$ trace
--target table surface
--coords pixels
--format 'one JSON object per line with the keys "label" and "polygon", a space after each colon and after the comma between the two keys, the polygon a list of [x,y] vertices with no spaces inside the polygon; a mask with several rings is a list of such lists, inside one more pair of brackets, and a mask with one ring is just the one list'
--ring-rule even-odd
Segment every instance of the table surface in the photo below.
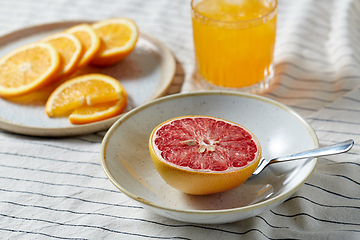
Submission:
{"label": "table surface", "polygon": [[[303,1],[279,0],[278,27],[275,51],[275,77],[270,89],[262,95],[280,102],[290,107],[300,114],[315,130],[322,146],[353,138],[356,144],[350,152],[335,156],[319,158],[319,162],[312,176],[284,203],[255,217],[234,223],[219,225],[189,224],[168,219],[149,212],[115,188],[106,177],[100,165],[99,150],[105,131],[80,136],[64,138],[44,138],[20,135],[0,129],[0,239],[220,239],[360,239],[360,151],[359,147],[360,137],[360,0],[343,0]],[[136,21],[140,29],[153,35],[167,46],[176,57],[177,65],[174,81],[167,94],[200,90],[193,80],[194,60],[190,8],[190,1],[176,0],[121,0],[79,0],[75,1],[61,0],[54,1],[0,0],[0,36],[22,28],[47,23],[72,20],[94,21],[119,16],[129,17]]]}

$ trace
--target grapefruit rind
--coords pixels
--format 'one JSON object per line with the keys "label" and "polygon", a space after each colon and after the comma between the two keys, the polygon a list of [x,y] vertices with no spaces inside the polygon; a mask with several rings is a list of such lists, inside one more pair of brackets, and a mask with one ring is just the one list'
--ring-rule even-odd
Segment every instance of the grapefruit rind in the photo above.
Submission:
{"label": "grapefruit rind", "polygon": [[187,117],[200,117],[211,118],[227,122],[228,123],[239,126],[252,135],[252,139],[257,146],[258,150],[253,160],[243,167],[233,167],[223,171],[195,170],[188,167],[182,167],[164,160],[159,154],[160,151],[154,145],[154,134],[160,127],[172,121],[183,117],[174,118],[166,121],[157,126],[151,133],[149,141],[149,147],[151,158],[156,169],[165,182],[176,189],[185,193],[196,195],[205,195],[217,193],[233,189],[241,185],[250,177],[257,167],[261,157],[261,147],[259,141],[253,133],[244,127],[238,124],[225,120],[217,118],[205,116],[184,116]]}

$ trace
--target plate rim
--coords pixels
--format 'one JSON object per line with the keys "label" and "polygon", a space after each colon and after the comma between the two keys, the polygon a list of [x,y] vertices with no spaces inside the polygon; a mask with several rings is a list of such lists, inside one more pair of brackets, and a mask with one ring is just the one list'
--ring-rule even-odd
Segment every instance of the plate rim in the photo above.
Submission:
{"label": "plate rim", "polygon": [[[124,113],[117,116],[97,122],[93,123],[78,125],[74,125],[70,127],[59,127],[55,128],[47,127],[35,127],[22,124],[14,123],[0,116],[0,129],[19,134],[42,137],[64,137],[81,135],[93,133],[95,132],[108,130]],[[0,47],[6,47],[6,44],[34,35],[49,31],[54,31],[85,23],[90,24],[97,21],[83,20],[64,20],[33,25],[15,30],[0,36]],[[145,103],[149,102],[165,95],[170,87],[176,74],[176,61],[175,57],[167,46],[154,36],[146,31],[140,30],[138,36],[144,39],[159,47],[165,57],[163,62],[166,64],[166,75],[161,67],[162,78],[166,84],[162,84]],[[45,29],[42,32],[41,29]]]}
{"label": "plate rim", "polygon": [[238,95],[236,96],[251,98],[263,101],[281,108],[293,115],[307,128],[313,140],[315,147],[319,147],[319,141],[315,131],[307,121],[291,108],[281,103],[271,99],[258,95],[247,93],[222,90],[209,90],[211,91],[206,91],[186,93],[181,93],[163,97],[137,107],[126,113],[114,123],[106,133],[101,143],[100,158],[101,166],[107,177],[118,189],[129,197],[146,206],[167,211],[185,214],[200,214],[204,215],[223,214],[233,214],[240,213],[263,208],[274,204],[278,202],[283,202],[301,187],[313,173],[318,163],[318,158],[314,158],[311,160],[313,167],[311,171],[306,178],[295,186],[295,187],[288,191],[280,194],[271,199],[261,202],[246,206],[226,209],[214,210],[185,210],[168,207],[165,207],[142,198],[138,197],[121,186],[112,175],[107,166],[105,154],[109,140],[121,123],[131,116],[133,114],[149,106],[154,105],[159,102],[175,98],[181,98],[189,96],[204,95],[214,95],[218,94],[223,95]]}

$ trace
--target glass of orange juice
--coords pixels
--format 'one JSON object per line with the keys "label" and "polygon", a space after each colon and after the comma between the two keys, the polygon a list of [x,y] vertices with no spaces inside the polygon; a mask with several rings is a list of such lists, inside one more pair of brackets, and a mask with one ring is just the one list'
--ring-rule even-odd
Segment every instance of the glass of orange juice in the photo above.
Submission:
{"label": "glass of orange juice", "polygon": [[196,73],[196,77],[206,89],[229,89],[257,93],[267,88],[273,76],[274,71],[273,66],[273,55],[275,42],[277,9],[277,0],[191,0],[192,13],[193,33],[196,63],[197,68]]}

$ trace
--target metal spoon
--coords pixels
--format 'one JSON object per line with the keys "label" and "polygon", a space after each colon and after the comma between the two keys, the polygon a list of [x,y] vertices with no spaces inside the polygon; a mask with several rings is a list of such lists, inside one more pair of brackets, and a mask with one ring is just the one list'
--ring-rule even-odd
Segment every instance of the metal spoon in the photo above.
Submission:
{"label": "metal spoon", "polygon": [[351,138],[350,140],[327,146],[306,151],[286,156],[282,157],[279,157],[268,160],[264,158],[261,158],[259,164],[257,168],[251,176],[255,176],[262,172],[268,165],[275,163],[279,163],[289,161],[297,160],[306,158],[333,155],[346,152],[350,150],[353,146],[354,142]]}

